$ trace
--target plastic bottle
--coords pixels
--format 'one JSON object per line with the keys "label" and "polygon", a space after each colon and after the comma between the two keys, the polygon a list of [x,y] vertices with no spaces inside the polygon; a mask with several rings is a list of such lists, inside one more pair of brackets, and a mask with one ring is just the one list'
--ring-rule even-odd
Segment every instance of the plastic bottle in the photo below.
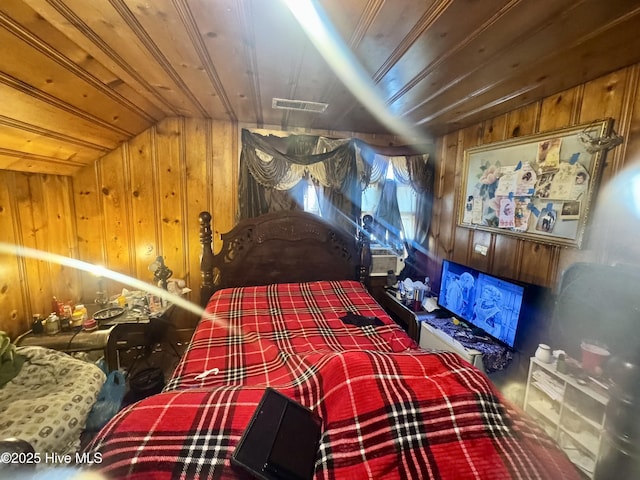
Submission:
{"label": "plastic bottle", "polygon": [[78,327],[82,326],[83,322],[87,319],[88,315],[86,307],[82,304],[76,305],[72,314],[71,327]]}
{"label": "plastic bottle", "polygon": [[60,329],[60,325],[59,318],[55,312],[52,312],[48,317],[44,325],[45,333],[53,335],[59,333]]}
{"label": "plastic bottle", "polygon": [[63,312],[64,304],[62,301],[58,300],[56,296],[52,296],[52,313],[54,313],[57,315],[61,315]]}
{"label": "plastic bottle", "polygon": [[75,312],[81,312],[82,314],[82,321],[85,321],[88,317],[88,313],[87,309],[84,304],[77,304],[75,307]]}
{"label": "plastic bottle", "polygon": [[563,373],[567,373],[567,366],[565,360],[565,354],[561,352],[558,356],[557,363],[556,367],[558,372]]}
{"label": "plastic bottle", "polygon": [[59,315],[59,319],[60,329],[63,331],[68,331],[71,327],[71,323],[73,311],[72,306],[66,303],[63,307],[63,314]]}
{"label": "plastic bottle", "polygon": [[35,334],[42,334],[44,330],[43,319],[42,321],[41,314],[34,314],[33,317],[32,328],[32,332]]}

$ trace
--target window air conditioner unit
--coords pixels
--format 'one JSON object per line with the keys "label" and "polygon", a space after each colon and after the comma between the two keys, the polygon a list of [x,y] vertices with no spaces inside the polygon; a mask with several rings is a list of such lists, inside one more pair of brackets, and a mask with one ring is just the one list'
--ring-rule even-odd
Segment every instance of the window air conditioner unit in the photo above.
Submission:
{"label": "window air conditioner unit", "polygon": [[387,275],[389,270],[393,270],[395,274],[399,273],[403,266],[403,259],[388,249],[383,247],[371,246],[372,261],[371,276],[378,276]]}

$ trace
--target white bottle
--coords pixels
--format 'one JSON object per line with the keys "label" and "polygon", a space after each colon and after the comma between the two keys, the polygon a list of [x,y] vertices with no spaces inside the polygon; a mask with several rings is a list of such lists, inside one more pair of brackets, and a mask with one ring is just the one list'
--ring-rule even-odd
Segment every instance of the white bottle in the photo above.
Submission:
{"label": "white bottle", "polygon": [[46,320],[44,327],[46,333],[53,335],[59,333],[60,329],[60,324],[59,317],[55,313],[51,313]]}

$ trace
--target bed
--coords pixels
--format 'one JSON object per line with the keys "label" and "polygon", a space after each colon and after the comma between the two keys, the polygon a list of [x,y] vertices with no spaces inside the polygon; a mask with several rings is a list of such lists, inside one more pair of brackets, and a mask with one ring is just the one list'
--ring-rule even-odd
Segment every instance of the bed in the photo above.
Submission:
{"label": "bed", "polygon": [[46,454],[72,455],[79,451],[81,443],[81,436],[92,408],[105,381],[105,373],[95,364],[75,358],[65,353],[37,346],[28,346],[15,348],[15,355],[23,357],[24,361],[17,375],[0,388],[0,439],[16,438],[29,443],[35,453],[44,458]]}
{"label": "bed", "polygon": [[96,468],[110,478],[241,478],[229,459],[268,385],[317,412],[324,422],[315,468],[315,479],[368,478],[580,478],[572,464],[534,422],[504,400],[484,374],[452,353],[424,352],[378,305],[361,282],[367,270],[366,242],[357,242],[355,235],[340,232],[310,214],[294,213],[267,216],[243,222],[222,237],[222,251],[212,254],[210,214],[201,213],[202,270],[203,286],[201,298],[207,309],[196,329],[189,346],[162,393],[147,398],[123,410],[104,427],[86,451],[103,459]]}

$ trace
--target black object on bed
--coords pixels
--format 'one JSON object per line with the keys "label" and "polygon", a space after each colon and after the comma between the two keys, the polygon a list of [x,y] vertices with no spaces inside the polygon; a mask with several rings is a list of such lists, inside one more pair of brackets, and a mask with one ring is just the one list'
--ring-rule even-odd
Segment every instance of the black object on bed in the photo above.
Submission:
{"label": "black object on bed", "polygon": [[340,318],[345,324],[349,324],[361,327],[366,326],[382,326],[385,324],[377,317],[365,316],[349,312]]}
{"label": "black object on bed", "polygon": [[231,458],[232,464],[241,468],[255,477],[264,480],[280,479],[287,480],[310,480],[313,476],[315,459],[320,439],[322,420],[310,410],[272,388],[267,388],[249,424]]}

